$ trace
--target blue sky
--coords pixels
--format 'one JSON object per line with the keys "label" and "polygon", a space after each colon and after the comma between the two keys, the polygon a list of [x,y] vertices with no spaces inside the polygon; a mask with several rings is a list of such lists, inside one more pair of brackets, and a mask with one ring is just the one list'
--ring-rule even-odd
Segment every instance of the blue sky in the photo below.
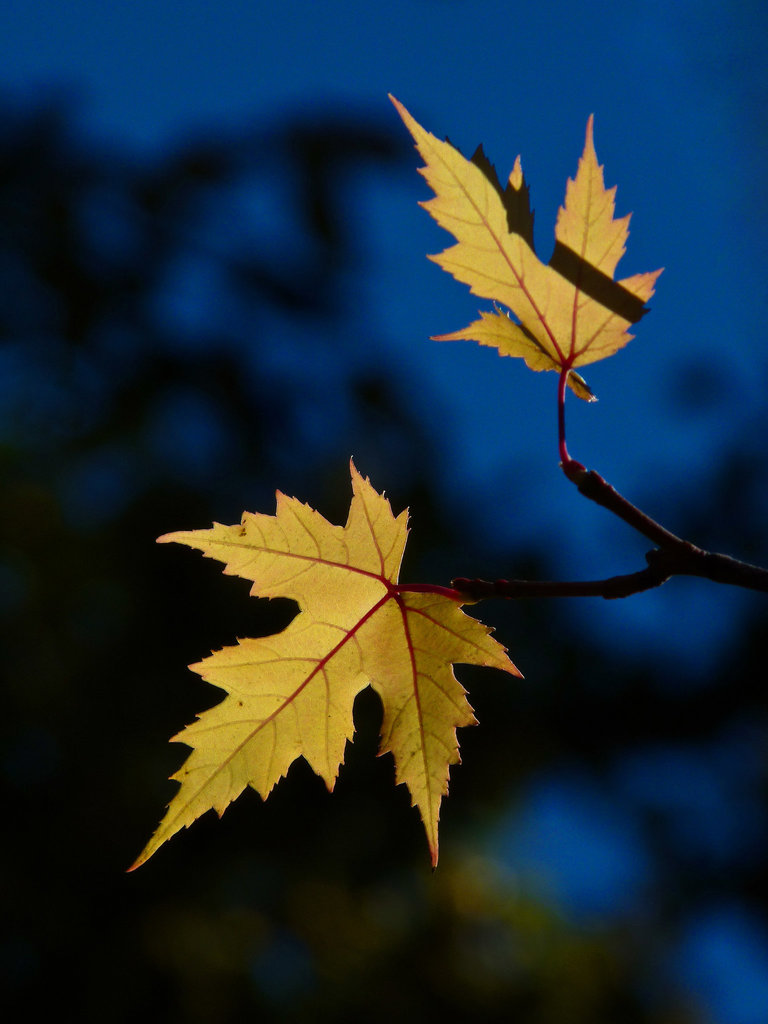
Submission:
{"label": "blue sky", "polygon": [[[666,489],[693,497],[726,446],[755,444],[749,430],[762,405],[768,367],[763,338],[768,301],[761,274],[766,255],[766,178],[768,158],[764,120],[768,75],[761,47],[768,33],[765,5],[694,2],[509,4],[508,0],[396,0],[385,5],[285,0],[281,3],[139,0],[5,1],[0,12],[0,83],[19,98],[66,87],[77,100],[82,132],[135,153],[153,152],[191,133],[276,121],[285,113],[335,104],[402,129],[385,95],[395,93],[427,128],[471,152],[480,141],[503,177],[521,152],[536,212],[537,245],[545,257],[551,249],[555,215],[582,148],[586,118],[594,112],[597,151],[609,184],[618,184],[618,213],[635,212],[621,275],[665,266],[649,315],[637,326],[637,339],[616,357],[589,368],[588,379],[601,399],[597,407],[568,403],[571,454],[597,469],[631,498],[657,500],[649,510],[664,518]],[[466,325],[482,303],[423,257],[449,240],[415,204],[428,193],[414,169],[360,182],[357,201],[371,262],[358,275],[361,331],[369,320],[386,344],[374,357],[398,372],[404,392],[434,408],[432,428],[444,449],[446,501],[470,506],[480,528],[505,541],[532,537],[549,545],[567,577],[597,576],[632,569],[638,550],[632,539],[565,486],[556,464],[553,374],[535,375],[472,344],[438,345],[427,338]],[[667,595],[652,594],[610,608],[607,634],[669,656],[691,657],[687,620],[660,636],[652,626],[670,613]],[[694,652],[703,662],[713,656],[746,599],[722,593],[712,621],[720,624]],[[690,378],[714,385],[702,408],[681,402],[681,389]],[[685,604],[692,622],[703,613],[701,588]],[[591,629],[592,614],[587,610],[581,628]]]}
{"label": "blue sky", "polygon": [[[386,5],[352,5],[348,1],[263,3],[137,0],[110,3],[7,0],[0,15],[2,58],[0,81],[18,95],[65,86],[78,98],[83,131],[134,150],[162,148],[191,132],[279,119],[283,112],[333,103],[396,123],[385,93],[394,91],[426,126],[470,152],[480,140],[503,176],[519,151],[533,192],[539,248],[548,253],[556,211],[582,148],[586,117],[595,112],[597,149],[609,184],[618,183],[618,212],[634,211],[628,254],[621,265],[622,274],[666,266],[649,316],[638,326],[638,340],[616,358],[590,370],[601,405],[571,409],[572,449],[608,475],[620,467],[625,487],[644,482],[651,473],[678,478],[681,453],[692,481],[706,470],[713,446],[739,433],[761,399],[766,366],[760,334],[767,303],[760,273],[764,256],[766,133],[760,117],[768,83],[759,43],[768,18],[760,4],[677,3],[512,5],[494,0],[397,0]],[[372,194],[360,229],[374,242],[377,273],[365,281],[365,302],[399,347],[389,357],[407,372],[425,374],[439,397],[460,405],[454,438],[468,467],[480,480],[503,467],[508,450],[530,449],[530,463],[552,467],[551,377],[535,378],[470,345],[435,347],[428,335],[464,325],[478,301],[423,258],[448,240],[411,201],[428,193],[416,174],[367,185]],[[668,375],[695,363],[720,377],[723,396],[739,395],[727,422],[687,421],[670,409]],[[464,403],[455,385],[471,374]],[[501,422],[508,424],[509,447],[498,438]],[[478,404],[471,392],[482,389],[492,399]]]}
{"label": "blue sky", "polygon": [[[232,0],[5,0],[0,10],[0,88],[21,101],[64,89],[75,98],[83,134],[141,157],[189,136],[255,123],[276,123],[286,113],[336,105],[404,131],[385,96],[394,92],[427,128],[471,153],[480,141],[504,178],[519,152],[532,190],[539,252],[548,257],[557,209],[581,153],[587,116],[594,112],[596,149],[609,185],[618,184],[617,213],[633,212],[628,252],[619,268],[622,276],[665,266],[651,309],[628,348],[585,374],[601,400],[595,407],[568,402],[569,446],[573,455],[601,472],[630,498],[654,500],[649,510],[664,518],[666,491],[694,496],[728,447],[763,444],[752,428],[764,405],[768,366],[765,347],[768,147],[766,124],[768,9],[764,3],[650,0],[644,4],[490,0],[397,0],[386,3]],[[358,183],[356,199],[369,257],[357,278],[361,329],[373,322],[377,349],[366,356],[399,373],[403,392],[434,409],[431,429],[444,448],[444,496],[457,510],[470,505],[478,526],[504,543],[531,537],[546,543],[558,557],[564,577],[595,577],[639,568],[643,547],[567,486],[557,467],[554,375],[537,374],[472,344],[438,345],[427,338],[465,326],[483,303],[424,258],[449,240],[415,204],[428,193],[414,166]],[[734,619],[752,599],[693,585],[620,602],[573,609],[584,630],[599,629],[602,642],[678,660],[682,674],[692,676],[722,650]],[[523,836],[514,844],[518,857],[559,828],[579,830],[578,815],[593,822],[607,862],[638,874],[631,884],[644,885],[645,862],[632,863],[605,836],[613,805],[562,793],[550,779],[534,790]],[[681,953],[688,974],[716,961],[730,928],[758,963],[766,948],[755,941],[756,924],[728,911],[713,911]],[[686,379],[713,384],[703,405],[682,401]],[[729,1024],[757,1022],[744,1007],[718,1019]],[[278,233],[280,211],[263,210]],[[346,464],[352,441],[338,455]],[[557,810],[566,798],[570,819]]]}

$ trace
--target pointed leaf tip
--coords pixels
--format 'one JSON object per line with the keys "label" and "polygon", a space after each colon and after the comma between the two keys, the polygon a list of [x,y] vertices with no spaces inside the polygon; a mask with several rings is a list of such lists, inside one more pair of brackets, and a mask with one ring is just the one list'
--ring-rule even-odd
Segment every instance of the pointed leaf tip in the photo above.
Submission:
{"label": "pointed leaf tip", "polygon": [[510,173],[508,181],[510,186],[516,191],[520,190],[524,182],[521,159],[521,155],[518,155],[515,160],[512,171]]}

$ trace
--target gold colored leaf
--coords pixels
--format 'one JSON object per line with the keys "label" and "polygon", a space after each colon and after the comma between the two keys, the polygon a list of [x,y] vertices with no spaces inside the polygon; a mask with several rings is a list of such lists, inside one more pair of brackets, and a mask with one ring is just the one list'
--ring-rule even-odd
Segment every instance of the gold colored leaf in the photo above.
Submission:
{"label": "gold colored leaf", "polygon": [[457,663],[488,665],[519,676],[504,650],[481,623],[461,611],[462,595],[444,588],[397,583],[407,535],[407,512],[394,517],[388,501],[351,465],[353,496],[346,526],[335,526],[308,506],[278,492],[275,516],[245,513],[241,524],[165,535],[158,540],[186,544],[224,563],[224,572],[251,580],[253,595],[292,598],[301,610],[284,631],[273,636],[242,640],[190,667],[227,696],[172,739],[193,749],[173,779],[180,784],[159,827],[133,867],[143,864],[166,840],[211,808],[219,814],[249,785],[265,798],[297,757],[303,757],[332,790],[353,730],[353,701],[368,684],[377,691],[383,704],[382,750],[394,755],[397,782],[405,783],[422,817],[434,865],[437,861],[440,803],[448,788],[449,765],[459,762],[456,728],[474,723],[474,716],[451,665]]}
{"label": "gold colored leaf", "polygon": [[[462,330],[438,336],[437,340],[469,339],[499,348],[501,354],[519,356],[533,369],[571,370],[611,355],[632,338],[627,329],[643,315],[661,270],[614,281],[616,267],[625,250],[629,217],[614,218],[615,188],[606,189],[593,144],[593,120],[589,119],[584,150],[575,178],[567,183],[565,202],[557,217],[554,254],[547,265],[534,253],[531,211],[519,156],[503,190],[493,168],[480,149],[470,161],[453,146],[426,131],[394,97],[390,97],[426,163],[421,172],[436,195],[422,204],[437,222],[454,236],[457,244],[430,258],[477,294],[504,306],[515,316],[516,322],[499,313],[481,313],[481,319]],[[583,398],[592,395],[580,377],[571,375],[570,386]]]}

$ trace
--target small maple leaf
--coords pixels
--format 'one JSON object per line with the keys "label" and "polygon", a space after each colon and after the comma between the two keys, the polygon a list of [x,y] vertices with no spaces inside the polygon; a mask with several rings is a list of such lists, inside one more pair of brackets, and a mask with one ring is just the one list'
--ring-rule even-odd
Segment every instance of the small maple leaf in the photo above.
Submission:
{"label": "small maple leaf", "polygon": [[568,384],[580,398],[594,400],[591,390],[573,369],[611,355],[633,338],[626,329],[643,316],[661,270],[614,281],[616,267],[625,250],[630,216],[614,219],[615,188],[606,189],[593,144],[593,118],[589,118],[584,149],[575,178],[568,181],[565,202],[559,210],[555,230],[556,247],[547,265],[534,252],[533,215],[519,155],[504,189],[480,147],[469,161],[449,141],[441,141],[421,127],[398,100],[390,96],[427,166],[420,170],[436,196],[421,204],[440,225],[456,237],[457,244],[430,258],[477,294],[504,305],[517,319],[500,310],[481,312],[479,319],[460,331],[438,336],[434,340],[472,340],[497,348],[502,355],[522,357],[532,370],[569,370]]}
{"label": "small maple leaf", "polygon": [[244,513],[241,524],[165,535],[158,541],[183,543],[225,563],[224,573],[253,580],[252,595],[292,598],[301,610],[282,633],[241,641],[190,667],[210,683],[228,692],[224,700],[171,739],[189,745],[193,751],[173,779],[181,784],[156,832],[132,868],[144,863],[167,839],[211,808],[220,814],[250,784],[264,799],[294,761],[302,755],[332,791],[348,742],[353,736],[353,701],[368,684],[379,694],[384,709],[380,752],[394,754],[397,782],[405,783],[422,817],[434,866],[438,856],[438,825],[441,797],[447,793],[449,765],[460,761],[455,728],[476,723],[473,712],[451,666],[455,663],[484,665],[521,675],[488,628],[461,611],[461,594],[438,586],[398,584],[398,574],[407,536],[407,511],[394,518],[388,501],[351,465],[353,497],[346,526],[334,526],[312,508],[277,491],[276,515]]}

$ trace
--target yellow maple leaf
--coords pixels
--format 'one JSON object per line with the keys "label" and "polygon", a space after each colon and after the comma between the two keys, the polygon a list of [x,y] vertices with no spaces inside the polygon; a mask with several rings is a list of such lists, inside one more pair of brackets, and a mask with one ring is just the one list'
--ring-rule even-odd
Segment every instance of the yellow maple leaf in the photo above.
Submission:
{"label": "yellow maple leaf", "polygon": [[452,671],[452,663],[486,665],[521,675],[488,628],[461,611],[462,594],[444,587],[397,583],[407,535],[407,511],[395,518],[389,504],[351,464],[353,496],[346,526],[334,526],[312,508],[278,492],[276,515],[245,513],[239,525],[168,534],[158,540],[185,544],[225,563],[224,572],[253,580],[252,595],[292,598],[301,610],[282,633],[241,641],[190,667],[228,695],[172,739],[189,745],[193,751],[173,779],[181,784],[156,832],[132,867],[142,865],[166,840],[211,808],[221,815],[249,784],[264,798],[300,755],[332,790],[353,730],[353,698],[369,684],[379,694],[383,707],[381,751],[394,754],[397,782],[405,783],[422,817],[434,866],[437,862],[439,806],[448,788],[449,765],[460,761],[455,728],[476,722],[465,692]]}
{"label": "yellow maple leaf", "polygon": [[573,369],[611,355],[633,338],[626,329],[643,315],[661,270],[614,281],[616,267],[625,250],[630,216],[614,219],[615,188],[606,189],[594,149],[592,116],[588,121],[585,146],[575,178],[568,181],[564,206],[559,209],[555,232],[556,246],[548,265],[534,253],[533,219],[519,155],[504,190],[480,147],[470,161],[447,141],[441,141],[421,127],[400,102],[390,96],[426,164],[421,172],[436,195],[422,204],[436,221],[456,238],[456,244],[430,258],[477,294],[501,304],[515,315],[516,321],[501,310],[482,312],[479,319],[460,331],[438,336],[434,340],[472,340],[497,348],[502,355],[522,357],[532,370],[569,370],[568,385],[581,397],[591,401],[595,396]]}

